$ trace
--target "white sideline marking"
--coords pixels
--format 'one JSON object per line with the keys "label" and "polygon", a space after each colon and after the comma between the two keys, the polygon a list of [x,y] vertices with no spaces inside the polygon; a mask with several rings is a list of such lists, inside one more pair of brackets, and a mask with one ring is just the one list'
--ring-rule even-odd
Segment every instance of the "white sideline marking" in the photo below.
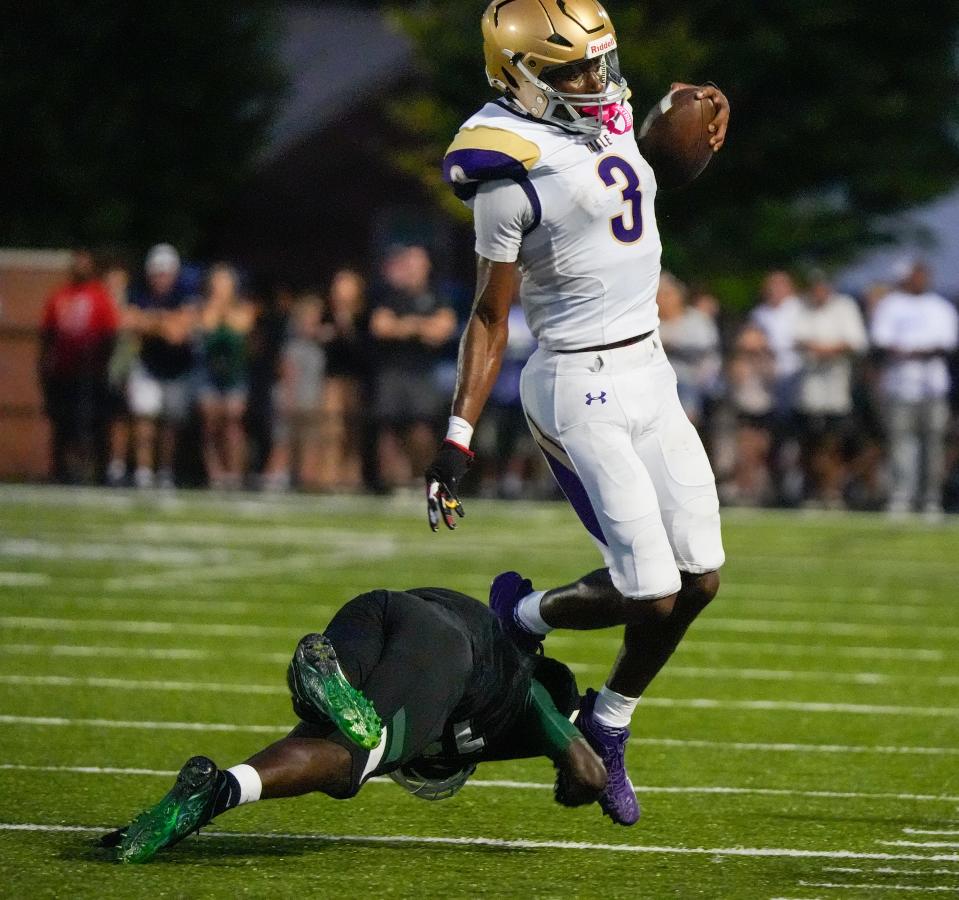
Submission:
{"label": "white sideline marking", "polygon": [[959,842],[953,841],[927,841],[923,842],[902,840],[889,841],[881,840],[877,842],[882,845],[923,848],[954,848],[959,849]]}
{"label": "white sideline marking", "polygon": [[195,624],[180,622],[146,621],[142,620],[80,619],[19,616],[0,617],[0,627],[37,630],[88,631],[102,632],[107,631],[126,633],[163,634],[185,631],[195,634],[226,637],[260,637],[278,635],[289,637],[295,632],[287,627],[232,624]]}
{"label": "white sideline marking", "polygon": [[951,747],[893,746],[847,745],[788,743],[740,742],[718,741],[695,739],[651,738],[631,738],[630,744],[684,748],[741,750],[746,751],[855,754],[908,755],[950,756],[959,755],[959,748]]}
{"label": "white sideline marking", "polygon": [[861,873],[876,874],[921,875],[959,875],[959,869],[903,869],[891,867],[861,868],[853,867],[823,867],[822,872],[857,874]]}
{"label": "white sideline marking", "polygon": [[[759,711],[797,711],[829,714],[833,713],[898,716],[925,716],[941,718],[959,717],[959,708],[913,707],[867,704],[754,700],[716,700],[708,698],[644,698],[644,705],[665,708]],[[0,684],[72,687],[78,686],[112,688],[130,690],[199,691],[286,695],[289,691],[278,685],[202,682],[167,680],[140,680],[91,677],[0,675]]]}
{"label": "white sideline marking", "polygon": [[907,834],[920,835],[940,835],[947,836],[952,835],[959,836],[959,830],[955,829],[923,829],[919,828],[905,827],[902,831]]}
{"label": "white sideline marking", "polygon": [[4,571],[0,573],[0,587],[12,587],[45,586],[49,584],[51,580],[50,575],[39,573],[28,573],[12,571]]}
{"label": "white sideline marking", "polygon": [[[783,857],[792,858],[900,860],[959,862],[959,854],[940,854],[928,856],[835,850],[809,850],[789,848],[715,848],[660,846],[478,837],[453,837],[398,835],[348,835],[203,831],[203,838],[210,838],[315,841],[325,843],[339,843],[462,846],[484,846],[511,849],[546,849],[623,852],[631,853],[696,855],[743,857]],[[52,825],[29,823],[0,823],[0,831],[52,832],[107,832],[113,829],[109,826]]]}
{"label": "white sideline marking", "polygon": [[798,885],[805,887],[811,887],[832,889],[882,890],[921,892],[957,892],[957,887],[945,885],[928,886],[893,884],[869,883],[846,883],[814,882],[799,880]]}
{"label": "white sideline marking", "polygon": [[[687,739],[657,738],[632,738],[629,743],[636,745],[659,746],[705,749],[727,749],[751,751],[850,753],[902,755],[912,754],[938,756],[959,755],[959,748],[923,747],[792,744],[786,743],[731,742]],[[0,724],[17,724],[47,726],[80,726],[144,729],[155,728],[171,730],[277,733],[289,731],[292,725],[239,725],[228,723],[143,722],[102,719],[73,719],[61,717],[35,717],[11,715],[0,715]]]}
{"label": "white sideline marking", "polygon": [[[639,794],[763,796],[789,796],[822,799],[847,799],[937,802],[950,803],[959,802],[959,797],[923,794],[899,793],[871,793],[836,791],[809,791],[794,789],[756,788],[746,788],[723,786],[681,786],[635,785],[635,789]],[[51,766],[9,763],[2,763],[0,771],[25,771],[55,773],[172,777],[178,773],[174,770],[167,770],[106,766]],[[469,779],[467,787],[513,790],[532,790],[553,791],[554,785],[550,783],[494,779]],[[365,783],[391,785],[393,781],[386,777],[377,777]]]}

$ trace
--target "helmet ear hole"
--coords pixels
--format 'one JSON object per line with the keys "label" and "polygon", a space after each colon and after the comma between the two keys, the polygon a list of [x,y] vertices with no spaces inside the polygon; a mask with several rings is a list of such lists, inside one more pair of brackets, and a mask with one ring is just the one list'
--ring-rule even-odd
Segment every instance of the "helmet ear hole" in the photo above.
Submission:
{"label": "helmet ear hole", "polygon": [[504,68],[501,70],[505,81],[515,90],[519,90],[519,84],[513,76]]}

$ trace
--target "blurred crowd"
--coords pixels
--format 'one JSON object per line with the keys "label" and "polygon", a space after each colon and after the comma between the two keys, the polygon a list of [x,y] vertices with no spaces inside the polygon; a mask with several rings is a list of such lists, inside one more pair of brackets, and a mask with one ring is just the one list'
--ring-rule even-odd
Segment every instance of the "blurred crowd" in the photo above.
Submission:
{"label": "blurred crowd", "polygon": [[[283,287],[265,295],[251,289],[240,270],[224,262],[203,268],[182,262],[176,248],[162,243],[150,249],[141,267],[96,259],[88,250],[75,250],[68,282],[50,297],[42,314],[39,371],[51,429],[53,478],[66,484],[95,481],[146,488],[204,484],[220,489],[386,491],[418,485],[445,425],[455,374],[456,344],[465,315],[437,282],[428,250],[418,245],[390,246],[375,274],[342,269],[321,292],[298,293]],[[859,298],[840,293],[824,271],[808,271],[799,285],[785,270],[767,274],[756,305],[746,316],[729,317],[717,296],[664,273],[659,294],[662,341],[676,371],[680,399],[707,444],[725,504],[884,509],[895,515],[918,511],[933,517],[959,508],[959,400],[956,375],[959,316],[954,304],[934,291],[930,271],[911,260]],[[475,439],[478,461],[470,489],[487,496],[548,498],[555,490],[526,428],[519,399],[519,374],[536,344],[517,305],[512,312],[506,361]]]}

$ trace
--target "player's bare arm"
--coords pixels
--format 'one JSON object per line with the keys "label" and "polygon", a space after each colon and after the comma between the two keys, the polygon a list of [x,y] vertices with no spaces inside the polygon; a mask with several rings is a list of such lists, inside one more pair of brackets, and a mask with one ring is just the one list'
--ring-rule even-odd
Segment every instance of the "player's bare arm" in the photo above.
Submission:
{"label": "player's bare arm", "polygon": [[457,525],[454,515],[462,517],[465,513],[457,495],[458,484],[468,470],[474,455],[469,449],[469,439],[499,374],[508,336],[508,316],[516,291],[518,279],[518,264],[514,262],[495,262],[479,256],[477,260],[477,276],[474,306],[460,345],[457,382],[453,403],[450,430],[426,474],[428,517],[432,530],[437,531],[441,519],[450,531]]}
{"label": "player's bare arm", "polygon": [[451,412],[475,426],[498,376],[508,337],[508,316],[516,291],[518,272],[517,263],[494,262],[478,256],[477,267],[476,296],[472,313],[460,345],[458,364],[457,384]]}

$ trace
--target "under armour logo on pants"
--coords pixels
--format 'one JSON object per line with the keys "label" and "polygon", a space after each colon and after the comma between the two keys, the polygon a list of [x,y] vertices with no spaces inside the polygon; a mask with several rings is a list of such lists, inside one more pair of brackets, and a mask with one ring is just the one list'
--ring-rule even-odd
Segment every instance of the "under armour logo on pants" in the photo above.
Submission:
{"label": "under armour logo on pants", "polygon": [[586,398],[586,405],[591,405],[594,401],[598,401],[605,405],[607,401],[607,393],[604,391],[602,391],[599,396],[595,397],[591,393],[587,393]]}

